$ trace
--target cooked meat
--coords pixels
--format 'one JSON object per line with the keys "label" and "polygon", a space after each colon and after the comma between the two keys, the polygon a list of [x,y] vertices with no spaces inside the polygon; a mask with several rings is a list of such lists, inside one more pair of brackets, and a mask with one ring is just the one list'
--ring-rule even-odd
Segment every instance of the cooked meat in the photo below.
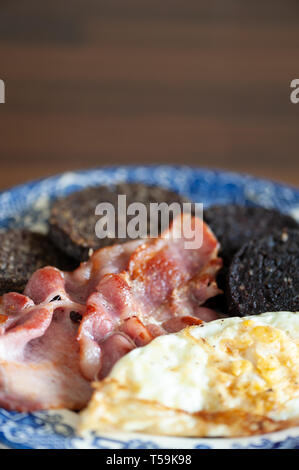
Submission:
{"label": "cooked meat", "polygon": [[[171,237],[177,234],[182,221],[176,219],[171,228],[162,234],[159,239],[139,240],[100,249],[86,262],[81,264],[74,272],[63,272],[53,266],[47,266],[36,271],[29,280],[23,294],[9,293],[0,298],[0,406],[21,411],[64,407],[77,410],[87,403],[91,390],[89,382],[98,374],[106,375],[117,360],[135,347],[142,346],[157,336],[172,331],[177,331],[186,326],[212,320],[218,317],[216,313],[200,306],[207,298],[219,292],[215,280],[217,272],[221,266],[221,261],[217,256],[219,244],[209,228],[199,219],[195,220],[186,216],[186,227],[202,228],[204,242],[201,246],[185,249],[186,238]],[[201,238],[201,230],[195,233]]]}
{"label": "cooked meat", "polygon": [[[98,376],[105,376],[118,358],[134,347],[146,344],[155,337],[169,331],[177,331],[179,327],[177,317],[184,317],[180,323],[181,327],[192,324],[197,324],[199,319],[209,321],[219,317],[214,311],[200,307],[207,299],[216,295],[220,292],[215,281],[215,277],[222,264],[217,255],[219,243],[205,223],[200,219],[191,218],[191,223],[195,226],[196,221],[200,222],[203,234],[203,242],[200,247],[189,249],[185,247],[186,238],[176,239],[172,237],[181,221],[179,217],[174,222],[169,231],[163,232],[161,238],[152,240],[141,246],[131,255],[127,270],[117,273],[106,275],[99,282],[96,289],[88,298],[86,303],[87,309],[80,326],[79,337],[81,356],[81,368],[85,376],[92,379]],[[183,223],[190,224],[189,216],[183,216]]]}
{"label": "cooked meat", "polygon": [[[223,267],[220,271],[217,278],[217,282],[220,288],[224,291],[226,290],[228,270],[234,254],[246,243],[251,239],[255,237],[260,237],[272,232],[274,229],[293,228],[299,228],[298,224],[291,216],[281,213],[274,209],[266,209],[262,207],[248,207],[237,205],[221,205],[217,206],[212,206],[204,210],[204,219],[210,226],[220,243],[220,248],[219,255],[223,260]],[[220,295],[210,300],[206,305],[226,312],[228,308],[225,295]]]}
{"label": "cooked meat", "polygon": [[[108,238],[100,239],[96,237],[95,230],[96,223],[99,219],[99,216],[95,215],[95,209],[98,204],[104,202],[111,203],[117,209],[118,195],[126,195],[126,200],[127,206],[135,202],[142,202],[148,208],[149,204],[154,202],[159,203],[164,202],[169,203],[176,202],[181,204],[188,201],[176,193],[160,187],[148,186],[141,183],[122,183],[112,187],[105,186],[91,187],[71,194],[54,202],[51,209],[50,222],[50,236],[56,245],[71,256],[81,261],[89,259],[90,249],[95,250],[101,247],[127,241],[127,238],[117,238],[118,228],[118,218],[122,217],[126,217],[126,211],[121,211],[116,219],[116,234],[115,238]],[[148,233],[150,227],[148,210]],[[127,218],[128,222],[133,216],[128,216]],[[160,231],[160,224],[158,227],[158,234]]]}
{"label": "cooked meat", "polygon": [[229,270],[227,296],[230,313],[243,316],[271,311],[299,311],[299,230],[284,229],[275,232],[263,238],[256,238],[247,243],[238,251],[234,257]]}
{"label": "cooked meat", "polygon": [[79,365],[79,346],[76,340],[78,325],[71,320],[69,313],[75,307],[70,301],[54,301],[50,303],[36,306],[31,299],[21,294],[11,292],[1,297],[0,352],[0,406],[8,409],[22,411],[32,411],[40,409],[60,408],[79,409],[85,406],[90,397],[91,389],[89,382],[81,375]]}
{"label": "cooked meat", "polygon": [[298,224],[291,216],[281,213],[274,209],[268,209],[261,207],[254,207],[235,205],[220,205],[218,206],[212,206],[204,210],[204,219],[214,233],[220,243],[220,250],[219,254],[223,259],[225,267],[229,266],[233,256],[243,245],[253,238],[260,237],[269,233],[276,229],[291,228],[299,228]]}
{"label": "cooked meat", "polygon": [[48,265],[52,265],[64,270],[74,269],[76,262],[60,250],[49,240],[47,236],[25,230],[19,230],[15,229],[0,233],[0,294],[11,291],[22,292],[28,280],[33,272],[42,267]]}

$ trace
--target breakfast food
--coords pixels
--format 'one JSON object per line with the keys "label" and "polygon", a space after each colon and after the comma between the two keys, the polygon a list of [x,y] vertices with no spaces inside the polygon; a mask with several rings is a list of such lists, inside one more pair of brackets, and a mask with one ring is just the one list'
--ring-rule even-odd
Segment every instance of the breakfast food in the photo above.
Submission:
{"label": "breakfast food", "polygon": [[221,247],[219,255],[222,257],[225,267],[229,266],[235,253],[246,243],[253,238],[258,238],[271,232],[276,229],[291,228],[299,228],[298,224],[291,216],[281,213],[274,209],[267,209],[262,207],[250,206],[244,206],[233,204],[212,206],[204,210],[204,219],[210,227],[219,241]]}
{"label": "breakfast food", "polygon": [[65,270],[74,269],[75,262],[53,245],[47,236],[25,230],[11,230],[0,233],[0,294],[10,291],[22,292],[30,276],[38,269],[47,265],[52,265]]}
{"label": "breakfast food", "polygon": [[[95,215],[95,208],[100,202],[111,203],[116,209],[118,201],[118,195],[126,195],[126,202],[127,206],[135,202],[142,202],[146,207],[151,203],[159,203],[164,202],[169,204],[175,202],[181,204],[188,200],[172,191],[160,187],[152,186],[148,186],[141,183],[121,183],[114,186],[103,186],[91,187],[78,191],[56,201],[52,205],[49,223],[50,223],[50,236],[55,244],[62,250],[71,256],[81,261],[85,261],[89,258],[90,252],[104,246],[125,242],[127,238],[119,238],[117,237],[100,239],[96,236],[95,229],[96,222],[100,218]],[[116,220],[116,233],[117,235],[118,222],[121,218],[126,216],[126,210],[122,210],[118,215],[118,220]],[[158,226],[158,234],[160,231],[160,226]],[[128,216],[129,221],[133,216]],[[148,231],[149,229],[149,218],[148,220]]]}
{"label": "breakfast food", "polygon": [[[94,209],[100,202],[111,203],[116,207],[119,195],[127,195],[127,207],[133,202],[184,203],[186,199],[168,190],[134,183],[125,183],[109,187],[90,187],[54,202],[49,222],[51,239],[60,248],[55,249],[47,237],[40,235],[39,251],[45,246],[42,240],[47,240],[46,255],[50,257],[40,265],[35,249],[14,236],[2,251],[13,256],[13,261],[3,271],[3,292],[8,292],[0,297],[0,406],[10,410],[29,412],[37,410],[63,408],[82,411],[81,431],[135,431],[182,436],[239,436],[268,432],[299,424],[299,313],[290,313],[299,310],[298,253],[298,225],[291,217],[263,208],[247,208],[234,205],[211,207],[204,212],[204,221],[187,213],[173,219],[171,226],[157,237],[127,241],[123,238],[100,239],[96,237],[95,228],[98,218]],[[224,289],[231,308],[218,311],[208,308],[207,301],[218,299]],[[185,248],[189,239],[184,232],[177,237],[180,226],[191,227],[203,244]],[[66,261],[69,255],[77,260],[85,260],[74,270]],[[29,272],[20,288],[14,281]],[[10,283],[23,293],[10,292]],[[224,281],[229,268],[229,285]],[[59,254],[58,259],[52,258],[53,250]]]}
{"label": "breakfast food", "polygon": [[91,392],[90,383],[80,374],[79,361],[79,346],[76,340],[78,325],[72,318],[73,308],[77,311],[79,306],[66,299],[49,300],[36,305],[28,296],[16,293],[8,293],[1,298],[0,319],[0,405],[8,410],[33,411],[42,409],[59,408],[80,409],[85,405],[90,397]]}
{"label": "breakfast food", "polygon": [[[219,317],[216,313],[200,306],[210,297],[219,293],[215,279],[217,273],[221,266],[221,261],[217,256],[218,242],[210,230],[202,220],[186,215],[173,222],[172,226],[157,239],[139,240],[100,249],[91,256],[90,260],[81,264],[74,272],[64,272],[54,267],[48,266],[36,271],[29,280],[23,294],[9,293],[2,296],[0,302],[0,405],[8,409],[27,411],[62,407],[72,409],[79,409],[86,405],[91,393],[90,380],[105,376],[117,360],[131,350],[150,342],[154,337],[178,330],[190,324],[199,324]],[[178,228],[186,224],[191,225],[203,234],[202,246],[186,250],[184,237],[176,238]]]}
{"label": "breakfast food", "polygon": [[238,315],[258,314],[262,311],[277,310],[299,311],[299,230],[288,230],[284,229],[276,231],[269,235],[260,239],[256,238],[247,243],[236,253],[231,264],[229,272],[227,294],[230,314]]}
{"label": "breakfast food", "polygon": [[[208,227],[201,219],[191,218],[192,224],[199,223],[203,232],[203,243],[199,248],[185,249],[185,237],[175,239],[174,235],[181,222],[180,218],[175,219],[170,230],[165,231],[159,239],[151,239],[146,243],[139,246],[131,255],[125,270],[104,276],[97,285],[96,289],[86,300],[86,311],[79,330],[81,369],[84,375],[91,380],[95,377],[102,377],[106,375],[117,360],[133,348],[147,344],[156,336],[190,325],[212,320],[218,317],[214,311],[200,307],[207,299],[219,293],[215,278],[222,264],[221,260],[217,256],[218,242]],[[182,217],[182,225],[189,223],[191,217],[187,215]]]}
{"label": "breakfast food", "polygon": [[133,350],[119,361],[104,380],[93,384],[95,390],[87,409],[81,413],[80,432],[93,431],[100,433],[114,431],[141,432],[179,436],[229,437],[250,435],[274,431],[299,424],[299,313],[280,312],[242,318],[233,317],[186,328],[180,332],[157,338],[145,347]]}
{"label": "breakfast food", "polygon": [[[234,255],[245,244],[253,238],[260,238],[276,229],[291,228],[299,228],[298,223],[289,215],[283,214],[276,210],[253,206],[243,206],[234,204],[211,206],[204,210],[204,219],[213,231],[220,243],[220,247],[219,255],[223,260],[223,267],[220,271],[217,278],[217,283],[226,295],[220,295],[210,300],[207,305],[225,312],[229,310],[230,296],[227,292],[227,283],[228,271]],[[262,308],[259,312],[267,310]]]}

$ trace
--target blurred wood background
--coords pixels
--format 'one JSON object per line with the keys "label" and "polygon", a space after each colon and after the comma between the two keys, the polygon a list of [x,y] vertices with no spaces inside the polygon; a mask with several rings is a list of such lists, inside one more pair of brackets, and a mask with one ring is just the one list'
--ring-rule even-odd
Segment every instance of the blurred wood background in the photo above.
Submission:
{"label": "blurred wood background", "polygon": [[0,105],[0,189],[20,182],[66,170],[112,164],[169,162],[218,167],[247,172],[299,185],[298,131],[299,119],[299,106],[290,102],[290,81],[299,76],[299,2],[295,0],[250,1],[242,0],[177,1],[145,0],[53,0],[49,2],[2,0],[0,14],[0,77],[6,83],[6,103]]}

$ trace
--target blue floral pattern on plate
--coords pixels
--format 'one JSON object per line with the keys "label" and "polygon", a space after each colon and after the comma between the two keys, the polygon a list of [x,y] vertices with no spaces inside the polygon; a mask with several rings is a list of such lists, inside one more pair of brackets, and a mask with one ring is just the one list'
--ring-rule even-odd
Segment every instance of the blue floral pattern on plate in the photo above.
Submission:
{"label": "blue floral pattern on plate", "polygon": [[[293,215],[299,219],[299,189],[273,182],[235,173],[184,166],[155,165],[157,166],[122,166],[70,172],[15,187],[0,194],[0,228],[4,229],[10,226],[28,226],[38,229],[45,229],[49,206],[52,199],[91,185],[110,184],[124,181],[131,182],[136,181],[163,186],[176,191],[197,202],[203,202],[205,207],[212,204],[234,203],[272,207]],[[161,448],[190,449],[229,448],[233,449],[256,448],[299,448],[299,428],[293,428],[267,435],[235,439],[171,438],[173,437],[117,433],[98,436],[92,434],[81,438],[76,433],[78,414],[66,410],[44,411],[32,413],[9,412],[0,408],[0,448],[23,448],[72,449],[79,448],[106,449]]]}

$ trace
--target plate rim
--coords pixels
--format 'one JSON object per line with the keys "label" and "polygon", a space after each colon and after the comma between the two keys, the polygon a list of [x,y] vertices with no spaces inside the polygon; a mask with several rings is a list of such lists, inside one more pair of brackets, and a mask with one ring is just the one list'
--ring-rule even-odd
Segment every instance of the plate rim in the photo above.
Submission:
{"label": "plate rim", "polygon": [[269,178],[252,174],[245,171],[239,171],[241,172],[215,166],[200,166],[188,164],[173,164],[169,163],[161,164],[156,163],[150,164],[143,164],[141,165],[137,164],[110,165],[96,166],[88,168],[80,168],[67,170],[57,173],[31,179],[22,183],[17,183],[17,184],[0,190],[0,195],[4,193],[23,188],[28,185],[28,186],[40,183],[49,180],[55,179],[68,174],[78,175],[95,171],[99,171],[114,170],[122,168],[132,170],[139,168],[147,169],[160,167],[181,170],[191,169],[206,172],[213,172],[217,174],[222,174],[249,179],[262,183],[270,183],[299,192],[299,187],[294,184],[278,180],[274,178]]}

